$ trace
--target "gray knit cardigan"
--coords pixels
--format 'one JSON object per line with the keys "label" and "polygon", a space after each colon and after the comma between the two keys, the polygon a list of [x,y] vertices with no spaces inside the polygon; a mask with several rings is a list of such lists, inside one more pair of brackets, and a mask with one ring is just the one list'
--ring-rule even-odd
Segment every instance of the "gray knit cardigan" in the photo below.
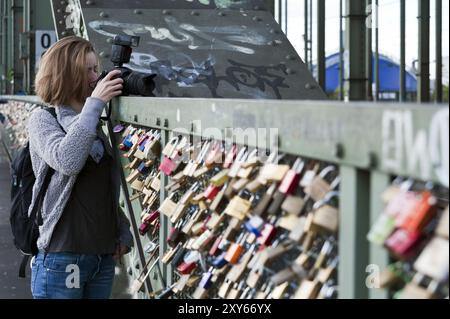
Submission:
{"label": "gray knit cardigan", "polygon": [[[48,112],[42,109],[37,109],[33,111],[28,120],[27,126],[29,138],[31,159],[34,173],[36,177],[31,204],[28,213],[30,214],[32,209],[36,202],[38,193],[42,185],[49,166],[55,170],[44,198],[42,211],[43,225],[39,227],[40,235],[37,243],[39,250],[46,250],[49,245],[53,231],[61,216],[73,188],[78,175],[83,168],[95,142],[99,137],[103,140],[107,151],[111,156],[113,151],[108,140],[101,130],[97,128],[105,103],[98,98],[88,98],[80,114],[66,106],[55,107],[58,121]],[[130,223],[119,207],[118,203],[120,184],[118,168],[115,164],[112,173],[112,187],[114,201],[113,206],[117,211],[118,225],[120,225],[117,236],[117,243],[121,242],[129,247],[133,247],[133,239],[130,229]],[[62,131],[59,124],[63,127],[67,134]]]}

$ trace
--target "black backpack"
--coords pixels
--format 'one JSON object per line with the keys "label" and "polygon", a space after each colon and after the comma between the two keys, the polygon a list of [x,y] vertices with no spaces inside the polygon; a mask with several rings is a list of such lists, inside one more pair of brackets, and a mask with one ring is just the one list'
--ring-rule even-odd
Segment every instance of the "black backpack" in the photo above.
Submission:
{"label": "black backpack", "polygon": [[[38,254],[37,241],[39,234],[39,227],[42,223],[41,209],[44,197],[54,171],[51,167],[49,167],[43,183],[30,216],[28,216],[28,210],[31,203],[33,186],[36,179],[32,167],[31,158],[29,150],[29,141],[17,154],[11,162],[11,175],[12,179],[11,192],[11,201],[10,222],[15,245],[24,255],[19,272],[19,277],[25,277],[25,269],[30,256],[34,256]],[[56,119],[56,113],[54,108],[44,108]],[[64,130],[60,125],[61,129]]]}

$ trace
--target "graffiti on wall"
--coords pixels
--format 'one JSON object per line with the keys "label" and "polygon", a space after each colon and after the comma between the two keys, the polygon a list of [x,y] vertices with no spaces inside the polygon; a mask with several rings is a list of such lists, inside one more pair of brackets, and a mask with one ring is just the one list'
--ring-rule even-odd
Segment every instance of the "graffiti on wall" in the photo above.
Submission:
{"label": "graffiti on wall", "polygon": [[[254,98],[282,98],[280,89],[289,87],[285,82],[287,65],[281,64],[267,66],[263,65],[252,65],[240,62],[230,58],[221,61],[220,69],[216,62],[214,52],[233,52],[238,54],[251,55],[255,54],[254,47],[267,45],[268,39],[256,30],[248,27],[234,26],[195,26],[191,24],[181,23],[173,16],[164,17],[165,26],[155,26],[150,24],[124,23],[115,21],[99,20],[89,21],[88,26],[97,33],[107,37],[112,37],[122,33],[134,36],[141,36],[141,46],[143,42],[150,52],[140,52],[134,50],[131,61],[127,66],[137,71],[154,73],[158,75],[156,82],[156,95],[161,95],[165,87],[176,81],[178,88],[207,88],[212,97],[226,97],[226,91],[238,92],[243,96]],[[169,92],[169,97],[175,94]],[[197,54],[201,52],[207,54]]]}
{"label": "graffiti on wall", "polygon": [[154,40],[161,41],[168,40],[174,44],[181,45],[191,50],[207,50],[212,51],[216,50],[233,51],[250,55],[255,53],[255,50],[244,44],[250,44],[256,46],[262,46],[267,44],[268,40],[253,29],[239,27],[235,26],[219,27],[208,26],[204,27],[197,27],[191,24],[183,23],[179,23],[175,17],[165,17],[165,22],[168,27],[158,27],[148,24],[125,23],[114,21],[102,21],[96,20],[88,23],[89,27],[96,32],[108,37],[112,37],[121,32],[134,36],[142,36],[149,35]]}
{"label": "graffiti on wall", "polygon": [[428,130],[424,129],[415,131],[413,125],[412,111],[399,111],[391,110],[383,112],[382,125],[382,165],[384,169],[401,171],[405,164],[408,171],[417,171],[423,180],[429,180],[433,173],[445,187],[449,187],[449,109],[447,108],[435,113],[433,117]]}

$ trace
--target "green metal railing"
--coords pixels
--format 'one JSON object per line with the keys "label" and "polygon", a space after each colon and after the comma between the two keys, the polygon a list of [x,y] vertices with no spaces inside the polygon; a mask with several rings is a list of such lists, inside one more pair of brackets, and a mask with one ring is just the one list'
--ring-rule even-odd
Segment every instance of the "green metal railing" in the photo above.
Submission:
{"label": "green metal railing", "polygon": [[[171,134],[187,134],[209,138],[232,140],[250,147],[269,148],[278,145],[280,152],[333,163],[339,167],[341,178],[340,188],[339,257],[338,279],[339,285],[339,298],[387,298],[385,290],[367,288],[365,281],[367,277],[366,266],[373,264],[383,268],[389,264],[389,256],[386,250],[367,241],[366,236],[371,226],[384,208],[380,195],[390,184],[394,176],[401,176],[432,182],[445,188],[449,185],[448,161],[449,139],[448,135],[449,113],[448,105],[342,103],[328,102],[204,99],[122,97],[112,101],[112,124],[123,123],[161,130],[161,142],[164,146]],[[146,287],[155,291],[172,282],[172,269],[161,264],[153,270]],[[170,222],[163,216],[161,223],[159,242],[161,256],[167,248],[166,238]],[[134,212],[132,217],[139,220],[140,204],[135,201],[130,203],[126,192],[122,192],[121,204],[130,213],[128,202]],[[127,260],[130,265],[140,264],[139,271],[144,268],[142,255],[137,252]],[[162,174],[160,200],[168,196],[164,190],[169,178]],[[249,138],[249,132],[244,129],[259,129],[263,133],[256,139]],[[142,240],[140,249],[147,244],[148,239],[135,233],[136,240]],[[5,97],[35,102],[34,98]]]}

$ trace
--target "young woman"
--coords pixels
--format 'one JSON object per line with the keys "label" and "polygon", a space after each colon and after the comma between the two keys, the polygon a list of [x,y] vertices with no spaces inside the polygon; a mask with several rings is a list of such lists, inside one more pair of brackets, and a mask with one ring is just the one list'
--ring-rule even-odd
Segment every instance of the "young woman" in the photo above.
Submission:
{"label": "young woman", "polygon": [[116,96],[121,94],[123,79],[113,79],[120,72],[112,71],[103,79],[97,83],[98,75],[98,60],[91,43],[79,37],[69,36],[55,43],[42,57],[35,82],[36,93],[45,102],[55,108],[57,119],[44,109],[38,109],[31,114],[27,124],[33,169],[36,179],[33,190],[33,196],[29,212],[35,204],[37,195],[42,185],[48,168],[55,169],[42,204],[42,224],[38,241],[39,253],[32,263],[31,289],[34,298],[109,298],[111,293],[116,261],[124,254],[128,253],[133,244],[133,240],[129,227],[129,223],[118,204],[119,188],[118,173],[113,163],[111,146],[99,127],[99,119],[106,103]]}

